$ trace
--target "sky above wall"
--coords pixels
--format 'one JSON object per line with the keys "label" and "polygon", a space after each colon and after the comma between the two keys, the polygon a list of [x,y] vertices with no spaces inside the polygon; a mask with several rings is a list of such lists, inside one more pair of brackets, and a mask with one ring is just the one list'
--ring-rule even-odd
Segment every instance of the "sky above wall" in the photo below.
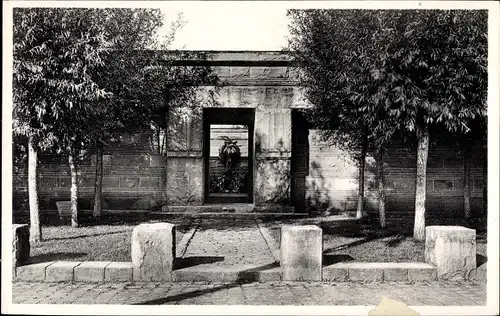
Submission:
{"label": "sky above wall", "polygon": [[200,50],[282,50],[287,44],[286,37],[288,33],[288,20],[285,7],[271,7],[253,2],[226,3],[197,2],[192,5],[185,1],[182,5],[165,7],[161,8],[166,18],[164,27],[159,32],[164,35],[170,28],[170,23],[176,19],[179,13],[182,13],[185,25],[176,35],[172,48],[177,49]]}

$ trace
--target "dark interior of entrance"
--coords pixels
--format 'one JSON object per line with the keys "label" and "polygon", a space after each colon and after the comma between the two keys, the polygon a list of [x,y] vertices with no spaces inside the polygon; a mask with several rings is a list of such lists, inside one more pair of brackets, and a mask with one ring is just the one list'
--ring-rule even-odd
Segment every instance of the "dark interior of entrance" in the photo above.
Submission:
{"label": "dark interior of entrance", "polygon": [[215,109],[204,109],[204,128],[205,186],[205,203],[253,203],[253,149],[254,115],[254,109],[241,109],[217,108]]}

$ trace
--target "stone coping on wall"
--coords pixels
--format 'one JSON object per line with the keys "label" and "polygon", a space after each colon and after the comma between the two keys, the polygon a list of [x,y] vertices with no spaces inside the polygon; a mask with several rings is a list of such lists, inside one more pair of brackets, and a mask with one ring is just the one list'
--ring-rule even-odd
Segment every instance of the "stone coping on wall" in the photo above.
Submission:
{"label": "stone coping on wall", "polygon": [[[133,282],[133,266],[131,262],[89,261],[80,262],[74,261],[53,261],[25,265],[17,267],[14,281],[31,282]],[[322,282],[373,282],[377,281],[396,282],[422,282],[436,281],[436,268],[430,264],[422,263],[387,263],[375,262],[371,263],[357,262],[345,262],[322,267]],[[205,265],[192,266],[172,271],[172,280],[178,282],[190,281],[213,282],[227,282],[250,281],[261,282],[282,280],[282,271],[278,264],[263,267],[251,265],[221,266]],[[478,280],[485,281],[486,273],[478,276]]]}

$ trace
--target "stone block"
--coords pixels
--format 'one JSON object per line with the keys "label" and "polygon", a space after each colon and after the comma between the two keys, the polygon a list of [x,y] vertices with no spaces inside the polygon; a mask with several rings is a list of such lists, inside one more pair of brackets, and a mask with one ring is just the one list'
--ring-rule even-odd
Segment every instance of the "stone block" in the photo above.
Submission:
{"label": "stone block", "polygon": [[29,226],[26,224],[12,224],[12,264],[13,272],[15,272],[15,268],[20,265],[24,264],[29,258],[30,254],[30,240],[29,242],[30,235]]}
{"label": "stone block", "polygon": [[459,226],[426,226],[425,262],[436,266],[437,272],[437,277],[440,279],[457,280],[470,279],[474,277],[476,273],[476,232],[475,230]]}
{"label": "stone block", "polygon": [[288,69],[285,67],[251,67],[250,70],[250,78],[261,79],[266,79],[287,78],[288,76]]}
{"label": "stone block", "polygon": [[165,156],[161,155],[152,155],[149,157],[150,161],[150,167],[164,167],[166,163]]}
{"label": "stone block", "polygon": [[230,77],[233,79],[244,78],[248,78],[250,75],[250,67],[231,67],[230,70]]}
{"label": "stone block", "polygon": [[104,280],[107,282],[129,282],[133,280],[133,266],[131,262],[112,262],[105,267],[104,276]]}
{"label": "stone block", "polygon": [[103,177],[103,183],[102,181],[103,187],[109,188],[114,187],[119,187],[119,177],[115,176],[111,176],[109,177]]}
{"label": "stone block", "polygon": [[157,177],[144,177],[140,179],[140,187],[143,188],[158,188],[160,185],[160,179]]}
{"label": "stone block", "polygon": [[322,252],[323,250],[322,229],[315,225],[293,226],[284,225],[281,229],[281,265],[283,272],[283,280],[288,281],[321,281],[322,277]]}
{"label": "stone block", "polygon": [[176,240],[175,235],[175,225],[167,223],[155,223],[153,224],[142,224],[135,227],[133,231],[131,251],[132,263],[134,271],[133,276],[134,280],[139,281],[171,281],[172,277],[172,272],[175,256],[175,244]]}
{"label": "stone block", "polygon": [[74,272],[74,281],[93,282],[104,282],[105,270],[106,266],[112,262],[92,261],[87,262],[83,262],[79,265],[75,267]]}
{"label": "stone block", "polygon": [[436,267],[433,266],[429,264],[421,263],[415,263],[414,262],[413,267],[408,267],[408,280],[411,281],[432,281],[436,279]]}
{"label": "stone block", "polygon": [[384,269],[383,276],[383,280],[386,281],[408,281],[408,270],[403,268],[392,268],[388,269]]}
{"label": "stone block", "polygon": [[30,264],[22,266],[17,267],[16,272],[16,280],[22,281],[33,282],[40,282],[45,280],[46,276],[46,268],[55,263],[56,262],[45,262]]}
{"label": "stone block", "polygon": [[120,187],[130,188],[134,188],[139,186],[139,178],[137,177],[122,177],[120,180]]}
{"label": "stone block", "polygon": [[350,281],[383,281],[383,275],[384,269],[380,267],[380,263],[350,263],[349,266],[349,273],[348,271]]}
{"label": "stone block", "polygon": [[323,281],[338,282],[343,282],[348,281],[348,268],[342,264],[340,263],[338,264],[334,264],[323,268],[323,274],[322,279]]}
{"label": "stone block", "polygon": [[58,261],[46,267],[45,274],[45,281],[52,282],[73,281],[74,277],[74,268],[81,264],[81,262]]}

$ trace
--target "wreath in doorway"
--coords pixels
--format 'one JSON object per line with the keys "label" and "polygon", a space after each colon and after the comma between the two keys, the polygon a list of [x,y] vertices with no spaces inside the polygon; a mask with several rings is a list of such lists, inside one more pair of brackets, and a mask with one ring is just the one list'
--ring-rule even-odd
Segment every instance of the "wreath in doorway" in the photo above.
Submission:
{"label": "wreath in doorway", "polygon": [[223,193],[240,193],[245,181],[235,170],[241,159],[241,152],[240,145],[237,144],[237,141],[233,140],[226,136],[222,136],[221,139],[225,141],[219,149],[218,163],[224,167],[222,174],[216,175],[211,181],[212,192]]}

